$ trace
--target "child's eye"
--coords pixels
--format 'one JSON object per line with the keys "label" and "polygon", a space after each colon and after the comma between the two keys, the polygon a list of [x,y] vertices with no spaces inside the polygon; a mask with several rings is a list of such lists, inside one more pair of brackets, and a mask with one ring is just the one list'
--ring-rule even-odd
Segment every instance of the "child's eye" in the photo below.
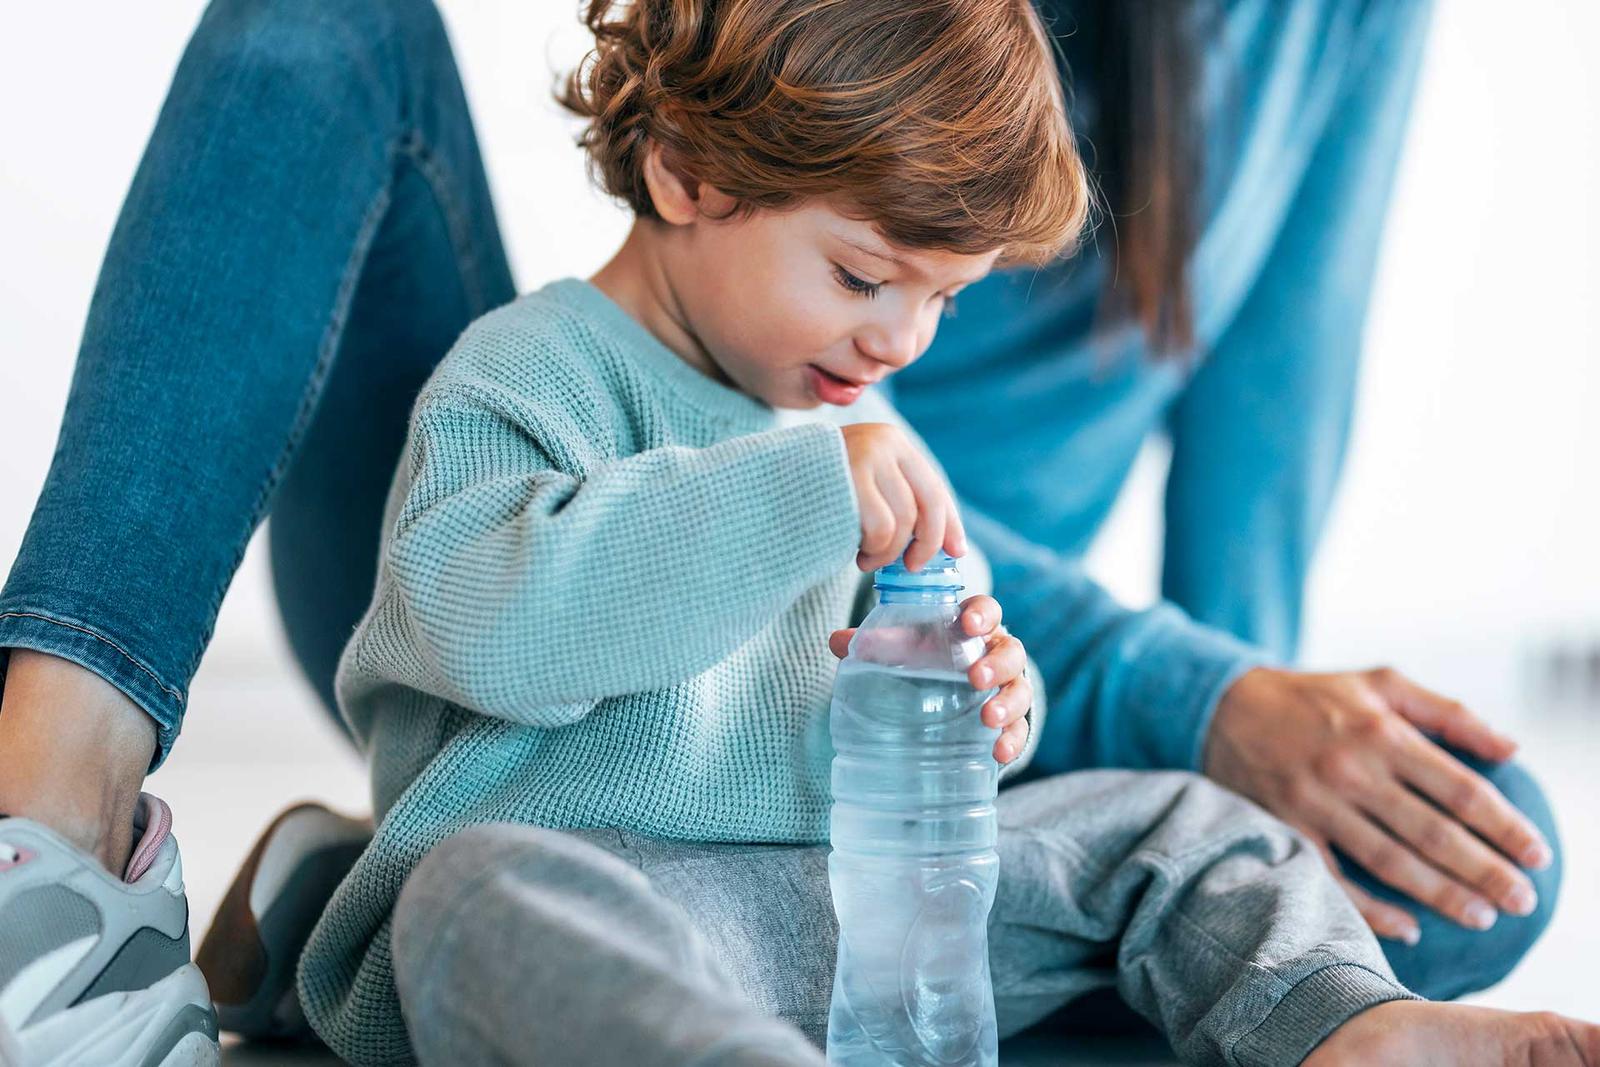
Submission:
{"label": "child's eye", "polygon": [[867,282],[846,270],[841,266],[835,265],[834,270],[835,277],[844,288],[850,292],[870,298],[875,298],[882,287],[882,283]]}

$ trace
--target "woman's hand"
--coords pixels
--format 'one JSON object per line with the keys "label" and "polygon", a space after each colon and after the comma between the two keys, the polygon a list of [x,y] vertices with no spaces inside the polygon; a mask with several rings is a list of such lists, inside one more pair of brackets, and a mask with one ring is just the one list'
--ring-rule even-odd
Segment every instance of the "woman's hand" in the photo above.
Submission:
{"label": "woman's hand", "polygon": [[[1022,642],[1000,628],[1001,612],[999,603],[991,596],[979,595],[964,600],[959,618],[965,635],[985,638],[986,652],[968,670],[968,680],[977,689],[997,688],[998,692],[979,709],[985,725],[1003,729],[994,746],[994,758],[1001,764],[1009,763],[1022,752],[1028,739],[1029,725],[1025,718],[1033,703],[1031,683],[1025,674],[1026,654]],[[830,651],[844,659],[855,628],[834,631],[829,640]]]}
{"label": "woman's hand", "polygon": [[952,556],[961,556],[966,550],[965,536],[954,499],[942,476],[901,428],[886,423],[862,423],[843,426],[842,431],[861,520],[861,542],[856,564],[863,571],[873,571],[894,562],[904,552],[907,570],[917,571],[942,548]]}
{"label": "woman's hand", "polygon": [[1415,920],[1404,910],[1376,899],[1342,877],[1329,847],[1334,846],[1381,880],[1467,927],[1481,930],[1493,924],[1497,908],[1518,916],[1530,913],[1537,904],[1532,884],[1517,867],[1542,868],[1552,855],[1536,829],[1489,783],[1436,744],[1427,734],[1488,761],[1509,759],[1517,747],[1457,703],[1414,684],[1391,669],[1317,675],[1259,667],[1242,676],[1220,702],[1207,739],[1203,770],[1213,779],[1254,800],[1313,839],[1369,924],[1379,935],[1413,943],[1420,934]]}

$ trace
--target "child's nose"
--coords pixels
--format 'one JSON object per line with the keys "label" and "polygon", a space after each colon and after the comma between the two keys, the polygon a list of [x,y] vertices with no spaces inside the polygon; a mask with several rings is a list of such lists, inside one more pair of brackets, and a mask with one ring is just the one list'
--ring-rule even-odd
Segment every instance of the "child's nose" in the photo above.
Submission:
{"label": "child's nose", "polygon": [[897,370],[903,368],[915,359],[921,347],[920,337],[915,322],[891,325],[867,331],[858,336],[856,343],[859,350],[871,359],[887,364]]}

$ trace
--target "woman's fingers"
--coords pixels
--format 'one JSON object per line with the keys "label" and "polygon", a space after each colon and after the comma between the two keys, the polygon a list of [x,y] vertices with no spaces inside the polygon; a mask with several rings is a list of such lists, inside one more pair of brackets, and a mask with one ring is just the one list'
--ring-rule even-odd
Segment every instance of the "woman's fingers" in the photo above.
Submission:
{"label": "woman's fingers", "polygon": [[1393,670],[1381,668],[1369,673],[1372,684],[1397,712],[1423,731],[1485,760],[1502,761],[1511,757],[1518,747],[1514,740],[1496,731],[1459,702],[1426,689]]}
{"label": "woman's fingers", "polygon": [[1426,862],[1410,846],[1391,835],[1362,811],[1335,797],[1329,802],[1318,821],[1325,829],[1327,840],[1383,883],[1425,904],[1464,927],[1481,930],[1493,925],[1498,915],[1494,906],[1478,892],[1446,875]]}
{"label": "woman's fingers", "polygon": [[1026,666],[1026,653],[1021,641],[1008,634],[1003,634],[992,641],[987,652],[968,669],[968,679],[975,688],[984,689],[1005,684],[1021,677]]}
{"label": "woman's fingers", "polygon": [[1524,866],[1540,870],[1551,862],[1552,854],[1539,832],[1491,783],[1462,764],[1448,753],[1424,739],[1420,739],[1410,758],[1397,763],[1396,771],[1403,780],[1501,851]]}
{"label": "woman's fingers", "polygon": [[964,632],[970,636],[986,637],[1001,624],[1002,610],[997,600],[987,595],[974,595],[963,602],[961,612],[961,621]]}
{"label": "woman's fingers", "polygon": [[1397,783],[1365,793],[1360,805],[1396,837],[1406,842],[1434,867],[1480,893],[1503,910],[1516,915],[1529,915],[1538,904],[1533,884],[1518,869],[1460,824]]}
{"label": "woman's fingers", "polygon": [[1379,936],[1414,946],[1420,939],[1420,928],[1413,916],[1404,909],[1375,897],[1344,874],[1339,863],[1325,841],[1312,838],[1328,868],[1369,926]]}

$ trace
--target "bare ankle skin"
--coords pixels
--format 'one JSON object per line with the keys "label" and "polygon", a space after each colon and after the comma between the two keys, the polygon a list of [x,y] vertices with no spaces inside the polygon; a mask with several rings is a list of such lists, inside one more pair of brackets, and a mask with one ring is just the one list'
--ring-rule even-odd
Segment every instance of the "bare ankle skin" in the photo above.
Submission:
{"label": "bare ankle skin", "polygon": [[1329,1035],[1304,1062],[1305,1067],[1468,1067],[1513,1064],[1535,1067],[1600,1067],[1600,1027],[1549,1012],[1520,1013],[1457,1004],[1410,1000],[1384,1003],[1357,1014]]}
{"label": "bare ankle skin", "polygon": [[28,650],[12,649],[0,707],[0,813],[38,820],[98,859],[110,871],[120,875],[131,850],[131,818],[157,741],[154,721],[127,696],[94,673],[64,659]]}

